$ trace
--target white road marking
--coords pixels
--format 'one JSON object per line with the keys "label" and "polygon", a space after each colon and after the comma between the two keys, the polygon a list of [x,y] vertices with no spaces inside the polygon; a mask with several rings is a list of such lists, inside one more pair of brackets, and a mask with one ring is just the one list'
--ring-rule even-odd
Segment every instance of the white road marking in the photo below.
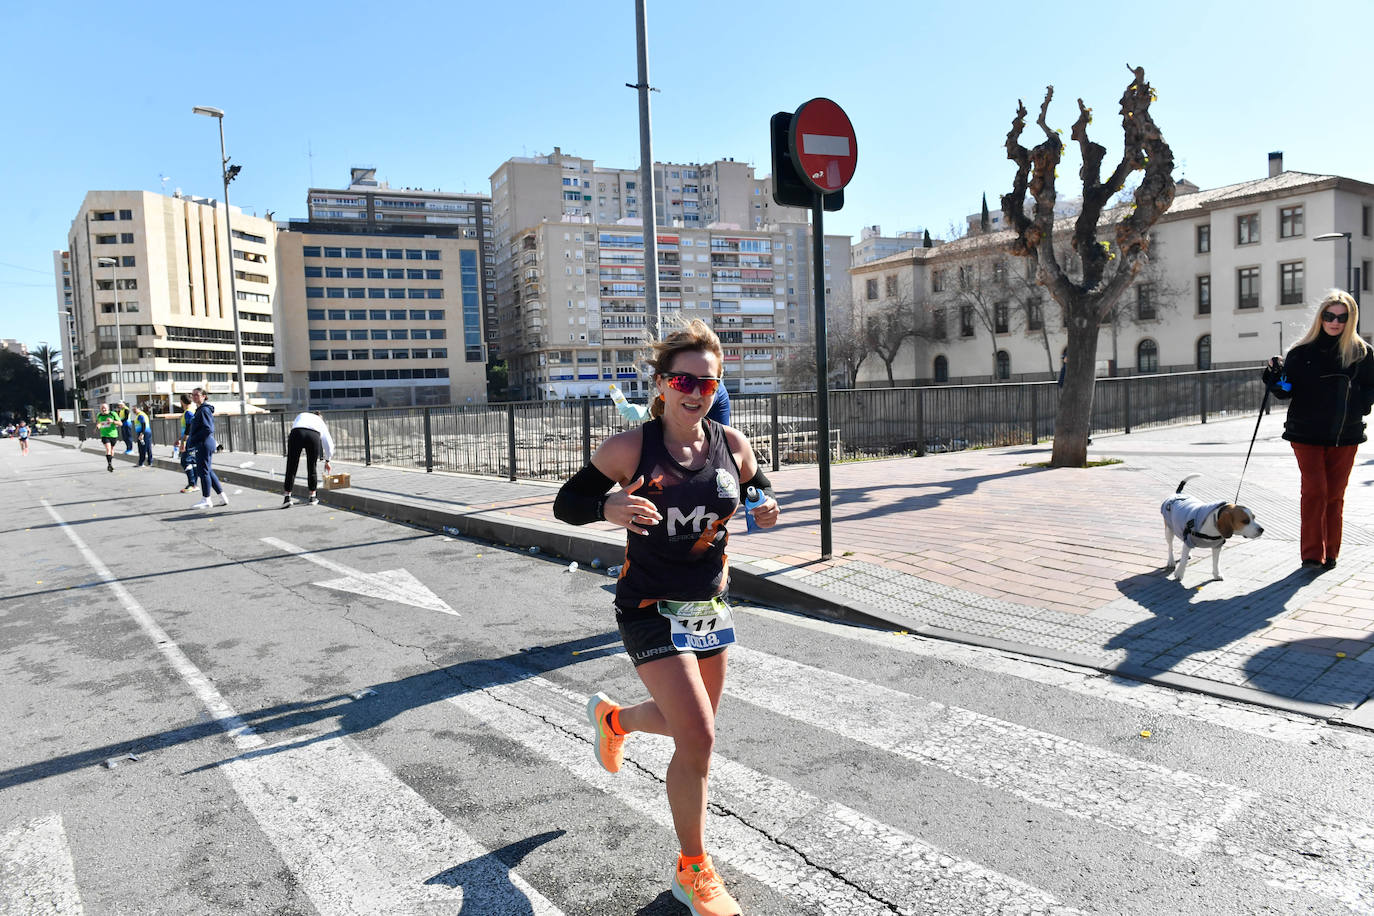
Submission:
{"label": "white road marking", "polygon": [[366,573],[325,558],[305,549],[273,537],[264,537],[262,541],[276,548],[300,557],[323,567],[343,574],[345,578],[313,583],[318,586],[384,600],[392,601],[456,616],[461,616],[404,568],[373,573]]}
{"label": "white road marking", "polygon": [[1263,737],[1297,744],[1319,744],[1374,755],[1374,736],[1340,729],[1309,717],[1135,681],[1049,660],[1025,657],[991,649],[848,625],[747,605],[736,605],[734,610],[793,626],[922,657],[939,659],[983,670],[1044,684],[1089,697],[1106,699],[1152,713],[1178,716]]}
{"label": "white road marking", "polygon": [[726,693],[769,711],[1012,795],[1034,804],[1134,834],[1155,847],[1188,858],[1219,851],[1241,866],[1260,872],[1269,884],[1333,898],[1360,913],[1374,913],[1374,826],[1281,798],[1261,798],[1257,792],[1139,760],[1065,738],[735,645]]}
{"label": "white road marking", "polygon": [[75,876],[74,866],[61,816],[53,813],[18,824],[0,836],[0,912],[12,916],[81,916],[84,912]]}
{"label": "white road marking", "polygon": [[268,747],[81,539],[44,498],[43,505],[95,572],[109,587],[243,754],[222,765],[230,782],[322,916],[411,916],[440,900],[446,912],[467,901],[491,916],[561,916],[561,911],[377,761],[344,737],[316,738]]}
{"label": "white road marking", "polygon": [[[718,754],[713,759],[707,833],[709,847],[727,871],[742,872],[794,902],[797,912],[822,912],[832,916],[930,912],[972,914],[1024,913],[1069,914],[1078,913],[1032,886],[964,860],[847,807],[811,795],[783,781],[734,762]],[[583,714],[586,697],[513,666],[499,666],[510,673],[510,681],[450,697],[449,702],[538,755],[552,761],[664,829],[673,830],[663,785],[672,748],[669,739],[638,734],[628,746],[627,765],[617,774],[608,774],[594,761],[590,748],[590,729]],[[672,854],[666,849],[662,871],[668,872]]]}

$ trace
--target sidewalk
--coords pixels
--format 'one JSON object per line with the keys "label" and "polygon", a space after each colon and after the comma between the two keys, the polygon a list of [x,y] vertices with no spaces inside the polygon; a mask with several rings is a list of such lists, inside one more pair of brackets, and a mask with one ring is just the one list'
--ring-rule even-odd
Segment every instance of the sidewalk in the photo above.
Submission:
{"label": "sidewalk", "polygon": [[[1090,458],[1121,458],[1122,464],[1083,469],[1047,469],[1028,466],[1049,459],[1049,446],[1001,448],[832,466],[833,559],[820,562],[817,468],[809,465],[770,472],[784,512],[773,530],[746,535],[742,517],[731,522],[732,593],[747,600],[1083,665],[1123,675],[1374,729],[1374,611],[1374,444],[1361,449],[1347,490],[1345,540],[1337,569],[1319,574],[1298,571],[1298,472],[1289,444],[1281,440],[1282,412],[1263,420],[1240,496],[1266,530],[1262,539],[1230,541],[1220,557],[1224,581],[1212,581],[1210,551],[1197,551],[1181,584],[1164,577],[1165,546],[1159,506],[1186,474],[1201,473],[1187,491],[1204,499],[1233,499],[1255,420],[1242,419],[1095,438]],[[352,478],[351,489],[319,492],[328,505],[516,546],[604,567],[621,563],[625,531],[606,524],[569,527],[551,516],[556,484],[339,464]],[[279,493],[284,458],[224,452],[216,460],[217,473],[228,483]],[[158,466],[178,469],[160,444]],[[34,441],[72,445],[72,441],[45,437]]]}

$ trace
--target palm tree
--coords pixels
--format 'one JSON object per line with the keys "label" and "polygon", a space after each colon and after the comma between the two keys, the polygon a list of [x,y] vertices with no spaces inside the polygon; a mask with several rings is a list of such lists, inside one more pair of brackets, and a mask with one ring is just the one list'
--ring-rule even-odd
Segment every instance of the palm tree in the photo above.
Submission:
{"label": "palm tree", "polygon": [[29,357],[43,374],[46,382],[50,364],[54,368],[60,366],[61,349],[52,348],[45,344],[41,344],[29,352]]}

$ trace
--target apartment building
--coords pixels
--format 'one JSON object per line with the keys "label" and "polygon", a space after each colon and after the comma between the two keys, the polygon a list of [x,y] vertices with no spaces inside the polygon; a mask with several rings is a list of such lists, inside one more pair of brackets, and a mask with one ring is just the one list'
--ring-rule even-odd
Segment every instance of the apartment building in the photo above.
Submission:
{"label": "apartment building", "polygon": [[[1272,154],[1267,177],[1206,190],[1182,181],[1173,205],[1154,228],[1150,263],[1118,303],[1116,321],[1103,324],[1098,341],[1099,374],[1124,374],[1254,365],[1292,345],[1308,329],[1315,304],[1328,288],[1346,288],[1348,275],[1358,297],[1369,291],[1374,267],[1374,184],[1338,176],[1284,171],[1281,154]],[[1067,341],[1058,304],[1027,275],[1026,261],[1009,255],[1010,231],[974,235],[931,249],[917,249],[851,268],[858,307],[863,314],[891,308],[908,309],[918,317],[922,336],[905,344],[894,366],[897,384],[1052,377]],[[860,385],[887,385],[885,366],[871,357],[860,371]],[[1345,239],[1317,240],[1330,233],[1350,233],[1349,262]],[[1367,338],[1374,328],[1366,318],[1361,328]]]}
{"label": "apartment building", "polygon": [[450,192],[410,187],[392,188],[389,183],[378,179],[376,167],[356,167],[351,170],[349,185],[343,189],[310,188],[307,197],[308,226],[314,231],[332,231],[357,235],[427,236],[464,239],[477,242],[478,268],[483,287],[481,321],[492,342],[499,335],[500,317],[495,295],[495,243],[491,225],[491,198],[486,194]]}
{"label": "apartment building", "polygon": [[443,236],[332,232],[329,225],[303,222],[279,234],[281,321],[283,329],[282,367],[292,408],[324,409],[447,405],[486,402],[485,361],[482,333],[481,238],[450,231]]}
{"label": "apartment building", "polygon": [[[246,393],[253,405],[270,408],[284,405],[282,375],[275,358],[276,228],[271,221],[232,210],[232,240],[224,203],[211,199],[167,196],[141,191],[88,191],[68,233],[67,250],[54,253],[55,281],[65,326],[67,308],[71,308],[70,364],[84,381],[91,403],[121,399],[150,403],[157,411],[167,411],[177,395],[201,385],[228,404],[236,403],[234,321],[236,311],[241,331]],[[237,298],[231,292],[231,270]]]}
{"label": "apartment building", "polygon": [[[546,222],[584,227],[573,234],[598,236],[600,227],[642,224],[643,191],[639,170],[598,167],[594,160],[568,155],[556,147],[551,155],[507,159],[492,175],[493,227],[497,242],[496,298],[504,318],[497,346],[501,355],[514,361],[533,352],[524,348],[528,333],[520,308],[528,292],[528,235]],[[779,207],[772,200],[770,177],[756,178],[753,167],[727,158],[710,163],[655,163],[654,176],[658,227],[695,240],[694,231],[780,233],[770,264],[781,314],[771,319],[775,341],[809,339],[813,322],[808,212],[802,208]],[[827,290],[833,301],[848,303],[849,238],[829,235],[825,242]],[[661,275],[661,309],[667,312],[675,301],[670,275]],[[512,388],[532,390],[512,373]],[[549,386],[535,388],[545,397]]]}
{"label": "apartment building", "polygon": [[22,357],[27,358],[29,354],[27,345],[23,342],[13,339],[0,339],[0,351],[4,351],[14,353]]}
{"label": "apartment building", "polygon": [[[851,264],[858,265],[889,257],[922,246],[924,239],[924,230],[904,231],[895,236],[883,236],[879,225],[862,227],[859,241],[851,246]],[[932,244],[939,244],[933,240]]]}
{"label": "apartment building", "polygon": [[[612,224],[544,222],[517,235],[519,296],[508,321],[511,384],[521,398],[605,397],[612,381],[632,396],[647,397],[652,385],[640,371],[645,355],[645,287],[643,227],[628,219]],[[777,390],[777,364],[783,347],[782,328],[786,321],[787,236],[782,232],[660,227],[657,236],[660,282],[660,312],[665,320],[699,318],[711,325],[723,341],[726,387],[734,394]],[[848,237],[841,237],[836,244],[847,253]]]}

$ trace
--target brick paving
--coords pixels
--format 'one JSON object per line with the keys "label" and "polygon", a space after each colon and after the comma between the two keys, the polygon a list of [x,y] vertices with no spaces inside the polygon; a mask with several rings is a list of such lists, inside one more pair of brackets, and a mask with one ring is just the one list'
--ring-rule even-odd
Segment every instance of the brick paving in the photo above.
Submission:
{"label": "brick paving", "polygon": [[[832,467],[833,557],[820,560],[818,472],[815,466],[788,467],[770,473],[784,510],[777,528],[748,535],[741,517],[730,524],[733,567],[779,588],[806,595],[808,607],[832,605],[836,617],[853,611],[901,627],[1086,664],[1136,677],[1200,689],[1374,727],[1374,677],[1374,445],[1361,449],[1347,491],[1345,540],[1337,569],[1319,574],[1298,571],[1298,471],[1289,445],[1281,439],[1282,413],[1263,420],[1238,501],[1254,509],[1266,533],[1254,542],[1234,538],[1221,553],[1222,581],[1211,581],[1210,551],[1196,552],[1181,584],[1164,577],[1165,546],[1159,506],[1186,474],[1201,473],[1187,491],[1203,499],[1233,499],[1255,419],[1241,418],[1095,438],[1089,458],[1120,458],[1120,464],[1081,469],[1047,469],[1048,444],[837,464]],[[327,503],[421,523],[441,519],[467,533],[500,537],[569,556],[596,554],[608,564],[617,562],[622,530],[603,524],[574,528],[552,518],[553,484],[338,464],[354,478],[351,489],[322,494]],[[240,485],[278,488],[283,459],[224,452],[216,464]]]}

